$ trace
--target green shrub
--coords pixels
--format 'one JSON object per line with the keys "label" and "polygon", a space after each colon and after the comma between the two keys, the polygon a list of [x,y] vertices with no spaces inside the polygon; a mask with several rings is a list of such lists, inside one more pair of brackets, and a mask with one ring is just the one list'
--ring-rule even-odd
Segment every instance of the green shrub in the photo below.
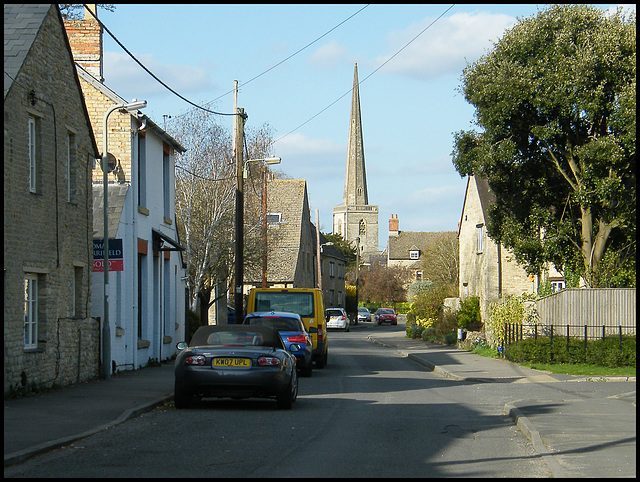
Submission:
{"label": "green shrub", "polygon": [[480,310],[480,301],[478,296],[471,296],[461,301],[460,309],[458,311],[456,315],[458,328],[467,328],[468,325],[480,323],[481,319]]}
{"label": "green shrub", "polygon": [[540,337],[536,340],[532,338],[521,340],[505,347],[505,358],[515,362],[555,363],[572,364],[588,364],[612,368],[627,366],[636,366],[636,338],[629,336],[624,336],[621,342],[619,337],[611,337],[600,340],[587,341],[586,349],[583,339],[569,338],[568,346],[566,337],[554,337],[552,348],[549,337]]}
{"label": "green shrub", "polygon": [[421,335],[423,341],[429,341],[435,337],[436,333],[436,332],[434,327],[430,327],[425,329],[424,329]]}

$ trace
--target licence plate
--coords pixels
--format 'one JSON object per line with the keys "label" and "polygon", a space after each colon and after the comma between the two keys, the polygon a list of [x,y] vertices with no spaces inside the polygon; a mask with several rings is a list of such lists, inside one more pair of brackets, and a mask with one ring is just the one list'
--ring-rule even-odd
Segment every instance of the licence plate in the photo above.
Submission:
{"label": "licence plate", "polygon": [[212,365],[213,367],[228,368],[251,368],[251,359],[245,358],[214,358]]}

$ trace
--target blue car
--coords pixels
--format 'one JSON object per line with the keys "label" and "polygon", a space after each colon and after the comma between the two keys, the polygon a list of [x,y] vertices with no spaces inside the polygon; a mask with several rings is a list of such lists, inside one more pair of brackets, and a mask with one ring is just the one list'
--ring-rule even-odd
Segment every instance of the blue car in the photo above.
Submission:
{"label": "blue car", "polygon": [[248,313],[244,320],[243,324],[248,325],[259,325],[271,327],[277,330],[281,336],[287,350],[289,350],[292,344],[300,345],[300,350],[290,352],[296,357],[298,369],[300,369],[303,376],[308,377],[312,376],[312,360],[313,346],[311,336],[306,330],[303,322],[300,316],[295,313],[270,311],[272,312],[256,312]]}

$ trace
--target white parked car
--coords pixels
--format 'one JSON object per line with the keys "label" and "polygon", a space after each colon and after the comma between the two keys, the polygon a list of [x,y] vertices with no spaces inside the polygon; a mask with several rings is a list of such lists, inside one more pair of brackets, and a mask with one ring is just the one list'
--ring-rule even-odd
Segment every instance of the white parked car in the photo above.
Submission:
{"label": "white parked car", "polygon": [[350,321],[348,317],[344,308],[327,308],[325,312],[326,325],[327,329],[342,329],[347,332],[349,331]]}

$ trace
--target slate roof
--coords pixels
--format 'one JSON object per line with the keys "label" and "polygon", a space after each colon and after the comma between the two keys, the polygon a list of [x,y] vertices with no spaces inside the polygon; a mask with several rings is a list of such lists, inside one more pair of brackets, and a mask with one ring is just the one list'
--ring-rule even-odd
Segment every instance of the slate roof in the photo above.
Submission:
{"label": "slate roof", "polygon": [[474,178],[480,202],[483,215],[483,219],[487,219],[488,210],[491,205],[495,204],[496,200],[495,194],[491,189],[486,179],[475,176],[469,176],[467,180],[467,186],[465,190],[465,197],[463,204],[460,221],[458,224],[458,234],[460,234],[460,228],[462,225],[462,219],[464,215],[471,178]]}
{"label": "slate roof", "polygon": [[54,4],[4,4],[4,97],[6,98],[14,80],[17,76],[50,9],[54,8]]}
{"label": "slate roof", "polygon": [[[410,255],[410,251],[414,250],[418,250],[422,253],[426,252],[433,241],[448,232],[437,231],[439,232],[408,232],[400,231],[397,237],[393,236],[389,236],[388,245],[388,260],[411,260]],[[454,232],[449,232],[454,236],[457,234]]]}
{"label": "slate roof", "polygon": [[276,249],[270,252],[268,260],[268,276],[270,282],[290,282],[294,280],[303,229],[308,228],[302,226],[304,208],[308,209],[306,186],[306,180],[269,180],[267,189],[268,205],[269,212],[282,212],[282,223],[278,228],[277,234]]}

